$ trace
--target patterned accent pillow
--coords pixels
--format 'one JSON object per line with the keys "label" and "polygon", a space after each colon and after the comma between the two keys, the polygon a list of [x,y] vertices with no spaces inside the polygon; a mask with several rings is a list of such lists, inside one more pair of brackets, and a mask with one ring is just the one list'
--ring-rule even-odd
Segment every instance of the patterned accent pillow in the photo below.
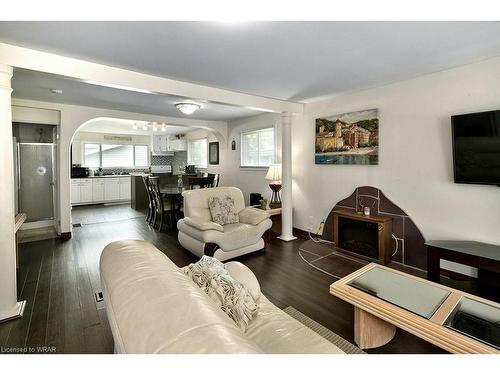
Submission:
{"label": "patterned accent pillow", "polygon": [[212,218],[212,221],[218,224],[223,225],[235,223],[239,223],[239,217],[238,213],[235,208],[234,199],[228,195],[227,195],[222,198],[220,197],[211,197],[208,199],[208,203]]}
{"label": "patterned accent pillow", "polygon": [[247,287],[241,283],[232,278],[224,264],[214,258],[210,257],[204,255],[197,263],[191,264],[183,268],[184,273],[199,287],[220,307],[222,311],[228,315],[243,332],[245,332],[250,321],[258,315],[258,306]]}

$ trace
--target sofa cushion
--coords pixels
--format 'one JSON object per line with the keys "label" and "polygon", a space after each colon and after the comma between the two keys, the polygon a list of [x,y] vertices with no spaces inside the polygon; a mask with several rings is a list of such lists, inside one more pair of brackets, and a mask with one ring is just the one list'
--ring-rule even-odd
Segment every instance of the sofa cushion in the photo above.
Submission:
{"label": "sofa cushion", "polygon": [[261,293],[260,285],[255,275],[248,267],[241,263],[235,261],[231,261],[224,264],[226,269],[232,277],[247,287],[252,296],[255,301],[259,301]]}
{"label": "sofa cushion", "polygon": [[212,221],[218,224],[222,225],[238,223],[239,221],[239,217],[235,207],[234,199],[230,195],[226,195],[222,197],[216,196],[209,197],[208,204],[212,218]]}
{"label": "sofa cushion", "polygon": [[189,190],[183,192],[184,204],[184,213],[185,217],[197,216],[207,220],[212,220],[212,219],[208,205],[208,201],[209,197],[216,196],[222,197],[226,195],[231,196],[234,200],[236,211],[239,212],[245,208],[245,202],[241,190],[235,187],[217,187],[215,188],[209,188]]}
{"label": "sofa cushion", "polygon": [[212,242],[216,244],[225,251],[229,251],[238,249],[242,247],[251,245],[259,241],[266,230],[272,226],[272,223],[270,219],[265,220],[256,226],[242,223],[230,224],[223,226],[224,232],[214,231],[200,231],[186,224],[183,219],[178,221],[177,226],[180,231],[193,238],[201,242],[206,243]]}
{"label": "sofa cushion", "polygon": [[239,212],[239,222],[240,222],[252,225],[256,225],[269,218],[270,216],[268,213],[262,210],[252,207],[246,207],[246,208]]}
{"label": "sofa cushion", "polygon": [[247,329],[246,334],[249,338],[256,342],[265,353],[274,354],[345,354],[342,350],[318,334],[275,306],[262,294],[259,304],[259,313],[257,317],[251,321]]}
{"label": "sofa cushion", "polygon": [[221,310],[229,316],[244,333],[249,323],[258,314],[258,306],[251,294],[246,286],[232,277],[223,263],[212,257],[204,256],[198,262],[189,265],[183,268],[184,272],[192,279],[194,283],[210,297]]}
{"label": "sofa cushion", "polygon": [[219,224],[216,223],[212,221],[209,221],[199,217],[186,217],[185,219],[184,217],[184,222],[190,226],[197,229],[201,231],[214,230],[216,230],[222,232],[224,231],[223,227]]}

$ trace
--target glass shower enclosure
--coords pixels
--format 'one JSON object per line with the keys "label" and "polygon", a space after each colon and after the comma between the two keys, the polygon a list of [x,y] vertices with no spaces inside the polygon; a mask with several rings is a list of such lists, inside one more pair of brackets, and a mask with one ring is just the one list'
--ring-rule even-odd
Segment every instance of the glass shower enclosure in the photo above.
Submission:
{"label": "glass shower enclosure", "polygon": [[54,219],[54,187],[55,183],[54,172],[54,162],[56,159],[56,145],[53,143],[17,143],[17,163],[16,174],[18,190],[18,206],[19,212],[23,212],[27,214],[27,222],[50,220]]}

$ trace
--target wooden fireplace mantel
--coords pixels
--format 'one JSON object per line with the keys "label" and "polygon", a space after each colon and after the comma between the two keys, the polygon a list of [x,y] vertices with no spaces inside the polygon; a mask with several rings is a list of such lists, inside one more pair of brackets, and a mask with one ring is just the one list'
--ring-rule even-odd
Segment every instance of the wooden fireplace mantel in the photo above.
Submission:
{"label": "wooden fireplace mantel", "polygon": [[[334,241],[337,248],[342,251],[355,256],[372,261],[377,261],[385,265],[390,262],[392,245],[392,218],[384,216],[368,215],[347,210],[335,210],[333,213],[333,223]],[[379,254],[378,259],[370,258],[342,248],[339,240],[338,221],[338,217],[342,217],[366,222],[377,223],[378,225],[378,246]]]}

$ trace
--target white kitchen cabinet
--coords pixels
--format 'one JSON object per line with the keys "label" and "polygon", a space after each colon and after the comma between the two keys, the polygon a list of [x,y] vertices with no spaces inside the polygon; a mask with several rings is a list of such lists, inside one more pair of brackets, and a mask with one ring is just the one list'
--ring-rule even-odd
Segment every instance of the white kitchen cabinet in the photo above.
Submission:
{"label": "white kitchen cabinet", "polygon": [[80,185],[79,181],[76,179],[72,179],[71,182],[71,204],[76,204],[81,202],[81,198]]}
{"label": "white kitchen cabinet", "polygon": [[82,179],[80,186],[81,202],[84,203],[89,203],[93,202],[92,179]]}
{"label": "white kitchen cabinet", "polygon": [[93,203],[102,203],[127,200],[131,199],[131,176],[124,176],[122,177],[103,177],[71,179],[71,204],[73,205]]}
{"label": "white kitchen cabinet", "polygon": [[184,139],[174,139],[170,141],[171,149],[171,151],[187,151],[187,141]]}
{"label": "white kitchen cabinet", "polygon": [[81,179],[71,179],[71,203],[74,204],[85,203],[89,203],[93,202],[92,179],[79,178]]}
{"label": "white kitchen cabinet", "polygon": [[94,178],[92,181],[92,188],[93,202],[99,202],[104,201],[105,197],[104,192],[104,179],[102,178]]}
{"label": "white kitchen cabinet", "polygon": [[119,178],[119,191],[120,199],[125,200],[130,200],[131,198],[131,178],[129,177],[122,177],[124,178]]}
{"label": "white kitchen cabinet", "polygon": [[120,198],[119,182],[120,178],[105,178],[104,181],[104,200],[107,201],[112,201],[119,200]]}
{"label": "white kitchen cabinet", "polygon": [[153,135],[152,138],[152,154],[155,155],[171,155],[173,151],[172,148],[171,143],[170,136],[166,135]]}

